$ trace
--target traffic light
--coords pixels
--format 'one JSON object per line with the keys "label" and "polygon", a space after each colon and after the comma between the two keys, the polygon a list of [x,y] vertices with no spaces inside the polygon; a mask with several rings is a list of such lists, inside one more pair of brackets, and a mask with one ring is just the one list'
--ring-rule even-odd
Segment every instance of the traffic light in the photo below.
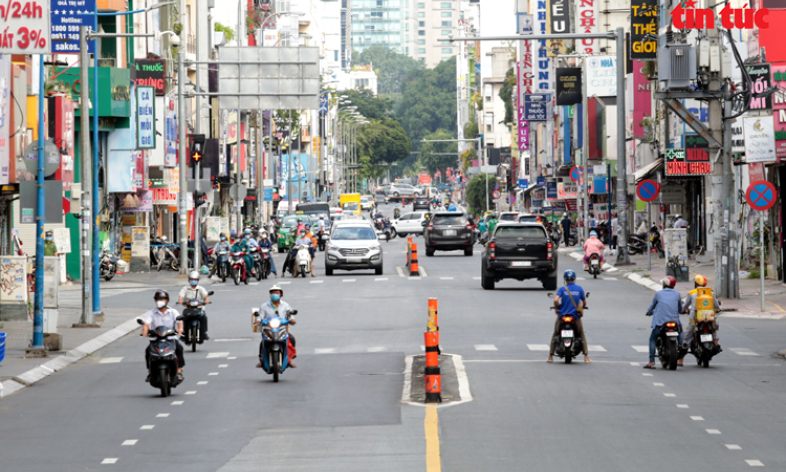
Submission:
{"label": "traffic light", "polygon": [[207,203],[207,200],[205,199],[206,193],[204,192],[194,192],[194,207],[196,208]]}
{"label": "traffic light", "polygon": [[204,152],[205,144],[205,135],[203,134],[191,135],[192,140],[189,155],[190,161],[194,163],[198,163],[202,160]]}

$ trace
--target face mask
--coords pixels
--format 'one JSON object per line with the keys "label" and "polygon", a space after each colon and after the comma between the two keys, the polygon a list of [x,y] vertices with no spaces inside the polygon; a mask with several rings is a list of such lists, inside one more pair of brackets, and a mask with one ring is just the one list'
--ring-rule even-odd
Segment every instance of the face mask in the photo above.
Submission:
{"label": "face mask", "polygon": [[162,308],[166,306],[167,302],[166,300],[156,300],[156,305],[158,308]]}
{"label": "face mask", "polygon": [[52,241],[53,238],[51,237],[46,237],[46,239],[45,237],[46,241]]}
{"label": "face mask", "polygon": [[198,281],[192,281],[194,280],[190,281],[189,280],[189,284],[193,287],[197,286],[198,285]]}
{"label": "face mask", "polygon": [[221,241],[226,241],[226,239],[227,238],[223,237],[222,236]]}
{"label": "face mask", "polygon": [[280,294],[271,294],[270,296],[272,301],[274,302],[278,302],[280,300],[281,296]]}

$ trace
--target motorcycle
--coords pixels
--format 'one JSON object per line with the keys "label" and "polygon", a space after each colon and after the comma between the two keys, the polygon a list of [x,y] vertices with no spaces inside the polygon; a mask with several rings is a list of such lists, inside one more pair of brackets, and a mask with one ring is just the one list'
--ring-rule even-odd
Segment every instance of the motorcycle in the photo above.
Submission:
{"label": "motorcycle", "polygon": [[319,230],[317,234],[318,246],[318,250],[324,252],[326,248],[326,244],[328,239],[328,235],[325,231],[324,228],[323,230]]}
{"label": "motorcycle", "polygon": [[[202,307],[206,304],[196,299],[184,301],[185,308],[182,317],[184,321],[184,331],[182,339],[186,345],[190,345],[194,353],[198,344],[202,344],[204,341],[201,336],[201,322],[204,312]],[[212,296],[215,291],[209,291],[207,296]]]}
{"label": "motorcycle", "polygon": [[549,235],[552,242],[555,246],[559,246],[561,242],[562,237],[562,233],[561,230],[556,226],[558,225],[553,225],[550,231]]}
{"label": "motorcycle", "polygon": [[268,374],[273,374],[273,382],[278,382],[280,374],[284,372],[289,365],[289,359],[287,343],[289,336],[288,328],[290,317],[297,314],[297,310],[290,311],[286,318],[278,317],[267,318],[260,321],[255,321],[260,315],[257,309],[254,313],[255,322],[262,330],[262,340],[260,344],[260,360],[264,371]]}
{"label": "motorcycle", "polygon": [[374,221],[375,229],[379,231],[382,231],[384,227],[384,221],[382,217],[376,217]]}
{"label": "motorcycle", "polygon": [[600,256],[597,254],[593,254],[589,256],[588,267],[588,272],[596,279],[598,275],[602,272],[600,261]]}
{"label": "motorcycle", "polygon": [[385,235],[386,242],[388,242],[393,238],[395,237],[395,234],[392,229],[391,224],[388,218],[384,218],[383,221],[383,230],[382,230]]}
{"label": "motorcycle", "polygon": [[720,352],[720,347],[714,343],[716,336],[714,327],[712,321],[701,321],[696,324],[692,341],[690,344],[684,343],[681,349],[680,356],[684,356],[688,351],[696,357],[698,365],[708,369],[711,358]]}
{"label": "motorcycle", "polygon": [[175,271],[179,271],[179,252],[172,245],[168,243],[167,238],[165,236],[154,239],[154,244],[159,247],[154,248],[151,244],[151,266],[155,266],[157,271],[159,271],[165,267]]}
{"label": "motorcycle", "polygon": [[312,264],[311,256],[307,246],[301,245],[297,247],[297,251],[295,260],[295,264],[297,264],[298,270],[301,277],[306,277],[306,274],[310,274],[312,269],[311,262]]}
{"label": "motorcycle", "polygon": [[[176,336],[177,331],[161,326],[154,330],[150,330],[148,334],[150,341],[150,385],[155,388],[159,388],[162,397],[168,397],[171,393],[171,389],[177,387],[180,382],[177,377],[178,364],[176,354],[176,341],[169,336]],[[144,325],[144,320],[137,318],[137,322],[141,325]],[[183,317],[178,315],[177,320],[182,321]]]}
{"label": "motorcycle", "polygon": [[646,240],[638,235],[632,234],[628,241],[628,252],[633,255],[640,253],[646,253],[648,249],[648,244]]}
{"label": "motorcycle", "polygon": [[659,335],[656,340],[656,351],[663,368],[667,368],[670,370],[676,370],[679,357],[679,352],[678,339],[681,332],[681,325],[677,322],[666,322],[660,329]]}
{"label": "motorcycle", "polygon": [[[560,317],[560,323],[556,340],[555,350],[555,354],[564,359],[566,364],[570,364],[573,358],[578,357],[583,351],[582,339],[578,334],[578,319],[575,315],[567,314]],[[548,296],[553,299],[554,293],[549,293]],[[559,309],[555,307],[550,307],[559,313]],[[589,298],[589,291],[584,295]]]}
{"label": "motorcycle", "polygon": [[222,282],[226,282],[226,278],[230,275],[231,269],[228,255],[228,251],[223,250],[218,252],[216,259],[216,274],[221,278]]}
{"label": "motorcycle", "polygon": [[235,285],[239,285],[241,281],[248,285],[248,275],[244,257],[247,253],[243,251],[231,253],[232,261],[231,260],[232,270],[232,274]]}
{"label": "motorcycle", "polygon": [[265,276],[264,263],[264,257],[261,251],[261,248],[257,246],[254,246],[249,249],[252,259],[254,266],[254,274],[259,282]]}
{"label": "motorcycle", "polygon": [[100,265],[100,277],[103,277],[107,282],[111,280],[114,276],[116,274],[117,268],[118,257],[109,253],[107,250],[103,250],[101,254]]}

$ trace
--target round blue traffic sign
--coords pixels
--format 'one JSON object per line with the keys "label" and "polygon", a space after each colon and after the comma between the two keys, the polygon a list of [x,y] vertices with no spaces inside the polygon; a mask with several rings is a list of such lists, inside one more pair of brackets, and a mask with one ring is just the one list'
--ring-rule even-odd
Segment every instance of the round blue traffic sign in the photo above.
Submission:
{"label": "round blue traffic sign", "polygon": [[659,193],[659,187],[658,183],[652,180],[643,180],[637,185],[636,192],[639,199],[645,202],[650,202],[654,200],[658,197]]}
{"label": "round blue traffic sign", "polygon": [[763,211],[771,208],[775,204],[777,196],[777,192],[773,184],[766,181],[761,180],[752,182],[749,186],[746,193],[746,198],[749,205],[755,210]]}
{"label": "round blue traffic sign", "polygon": [[572,167],[570,172],[570,176],[573,181],[579,183],[581,180],[581,178],[583,171],[582,167],[575,166],[573,167]]}

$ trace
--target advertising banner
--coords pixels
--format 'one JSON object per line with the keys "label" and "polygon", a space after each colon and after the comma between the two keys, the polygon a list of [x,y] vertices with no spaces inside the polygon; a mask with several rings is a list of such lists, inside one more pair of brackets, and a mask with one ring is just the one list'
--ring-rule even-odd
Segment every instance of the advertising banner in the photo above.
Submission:
{"label": "advertising banner", "polygon": [[[547,19],[548,28],[548,33],[557,34],[571,33],[572,31],[570,23],[569,6],[568,0],[548,0]],[[547,48],[550,56],[556,56],[557,54],[564,54],[567,52],[565,40],[549,40]]]}
{"label": "advertising banner", "polygon": [[136,86],[136,93],[137,127],[137,149],[154,149],[156,145],[155,120],[155,88],[148,86]]}
{"label": "advertising banner", "polygon": [[[553,90],[552,81],[552,77],[551,60],[548,55],[547,50],[548,46],[546,40],[540,40],[531,45],[536,54],[533,58],[533,72],[534,88],[536,92],[544,92]],[[547,34],[547,4],[546,0],[531,0],[530,7],[530,11],[534,12],[534,34]]]}
{"label": "advertising banner", "polygon": [[612,56],[594,56],[586,59],[587,69],[587,96],[590,97],[596,96],[601,97],[612,97],[617,95],[616,62],[616,57]]}
{"label": "advertising banner", "polygon": [[631,19],[630,38],[631,49],[629,57],[632,59],[645,60],[655,60],[657,56],[658,16],[658,0],[631,0],[631,4],[630,19]]}
{"label": "advertising banner", "polygon": [[47,101],[49,116],[54,119],[49,120],[48,126],[49,136],[54,142],[60,153],[60,166],[54,175],[54,179],[63,181],[63,190],[70,190],[74,179],[74,167],[75,145],[74,135],[75,129],[75,101],[65,96],[58,96],[56,97],[50,97]]}
{"label": "advertising banner", "polygon": [[557,68],[556,76],[557,80],[556,87],[556,105],[572,105],[581,103],[582,99],[582,86],[581,79],[582,73],[581,68]]}
{"label": "advertising banner", "polygon": [[134,75],[137,87],[144,86],[155,87],[155,95],[160,96],[165,95],[165,81],[166,77],[165,70],[165,60],[161,59],[135,59]]}
{"label": "advertising banner", "polygon": [[[576,25],[574,30],[578,33],[598,33],[598,21],[599,15],[598,4],[599,0],[577,0],[574,3],[576,9],[575,16]],[[591,55],[598,52],[597,40],[584,38],[576,41],[576,49],[578,53]]]}
{"label": "advertising banner", "polygon": [[[685,149],[666,149],[665,153],[666,163],[666,176],[686,176],[707,175],[712,172],[712,167],[709,159],[694,161],[688,160]],[[703,155],[694,155],[693,158],[697,159]]]}
{"label": "advertising banner", "polygon": [[164,166],[169,167],[173,167],[177,166],[177,142],[178,138],[177,121],[177,114],[175,110],[175,100],[169,97],[165,97],[166,118],[166,126],[165,135],[166,145]]}
{"label": "advertising banner", "polygon": [[2,256],[0,259],[0,301],[7,302],[27,303],[27,298],[26,264],[27,265],[26,256]]}
{"label": "advertising banner", "polygon": [[[755,63],[746,65],[746,69],[751,79],[753,88],[753,92],[757,94],[765,91],[772,85],[771,74],[771,68],[769,63]],[[772,94],[766,97],[751,97],[750,106],[750,110],[771,110],[773,106]]]}
{"label": "advertising banner", "polygon": [[567,199],[574,199],[578,197],[579,188],[578,184],[571,182],[558,182],[557,185],[557,198],[562,200]]}
{"label": "advertising banner", "polygon": [[[775,139],[776,141],[776,156],[780,159],[786,158],[786,98],[783,93],[775,93],[773,97]],[[786,65],[773,65],[772,71],[774,86],[779,87],[782,91],[786,86]],[[744,149],[741,123],[739,119],[732,127],[739,130],[739,134],[733,137],[733,147],[735,144],[735,137],[739,142],[739,146]],[[742,152],[742,150],[734,151],[734,147],[732,152]]]}
{"label": "advertising banner", "polygon": [[743,118],[743,129],[744,133],[746,161],[747,163],[758,162],[775,162],[777,159],[775,152],[775,137],[773,116],[755,116]]}
{"label": "advertising banner", "polygon": [[551,94],[532,94],[524,97],[524,119],[528,121],[547,121],[552,114],[551,111]]}
{"label": "advertising banner", "polygon": [[0,10],[0,30],[4,32],[0,38],[0,54],[51,54],[51,48],[50,9],[49,0],[32,0],[22,3],[9,1],[4,4]]}
{"label": "advertising banner", "polygon": [[[81,26],[88,26],[90,30],[96,31],[96,0],[51,0],[51,38],[54,42],[52,54],[78,54],[80,50],[80,43],[79,39]],[[88,41],[88,49],[90,53],[95,52],[95,41]]]}
{"label": "advertising banner", "polygon": [[633,94],[633,137],[645,138],[645,130],[642,125],[642,121],[651,114],[651,107],[652,103],[651,96],[651,83],[647,78],[643,71],[643,64],[633,63],[633,85],[634,89]]}
{"label": "advertising banner", "polygon": [[11,83],[11,55],[3,54],[0,57],[0,185],[7,184],[10,182],[9,132],[10,124],[10,106],[12,99],[10,91]]}

